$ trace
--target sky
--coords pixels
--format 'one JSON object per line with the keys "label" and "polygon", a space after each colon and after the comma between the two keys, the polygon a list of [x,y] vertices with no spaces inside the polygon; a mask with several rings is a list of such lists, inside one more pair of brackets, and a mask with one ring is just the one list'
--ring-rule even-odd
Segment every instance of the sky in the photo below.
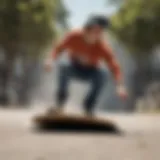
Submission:
{"label": "sky", "polygon": [[63,0],[66,6],[70,13],[69,20],[69,22],[72,28],[76,28],[81,27],[87,18],[91,13],[98,13],[102,14],[104,13],[108,15],[112,13],[113,12],[115,8],[111,7],[107,7],[107,0]]}

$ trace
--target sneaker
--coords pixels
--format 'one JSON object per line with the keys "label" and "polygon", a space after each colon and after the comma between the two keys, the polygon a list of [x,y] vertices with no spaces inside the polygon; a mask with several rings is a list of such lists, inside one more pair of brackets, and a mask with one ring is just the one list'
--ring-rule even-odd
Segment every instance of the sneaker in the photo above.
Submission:
{"label": "sneaker", "polygon": [[50,107],[47,111],[47,115],[59,115],[63,114],[63,109],[59,107],[55,108],[54,107]]}
{"label": "sneaker", "polygon": [[85,116],[91,118],[95,117],[94,112],[92,111],[86,111],[85,109],[84,114]]}

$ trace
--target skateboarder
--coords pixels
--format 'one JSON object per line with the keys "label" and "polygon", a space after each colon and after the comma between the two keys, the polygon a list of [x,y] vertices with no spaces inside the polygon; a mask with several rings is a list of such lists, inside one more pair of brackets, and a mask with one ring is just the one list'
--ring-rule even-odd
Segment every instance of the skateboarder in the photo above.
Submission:
{"label": "skateboarder", "polygon": [[[105,34],[105,29],[109,26],[109,22],[105,16],[96,15],[91,17],[85,24],[81,30],[76,31],[72,31],[66,36],[64,38],[54,49],[52,53],[52,57],[46,62],[46,69],[50,71],[51,70],[53,61],[56,61],[59,56],[65,51],[69,54],[70,64],[67,66],[61,66],[60,70],[60,74],[58,78],[58,88],[56,96],[56,107],[57,107],[56,111],[58,112],[62,111],[64,105],[68,96],[68,90],[69,84],[71,79],[77,79],[81,80],[86,81],[91,84],[91,89],[86,96],[83,104],[86,114],[91,115],[93,114],[94,107],[97,99],[105,83],[107,83],[107,76],[103,70],[99,68],[99,63],[101,60],[105,62],[113,74],[115,80],[115,84],[117,93],[122,99],[126,99],[127,93],[125,87],[123,83],[123,79],[120,68],[108,44],[103,40],[104,32]],[[55,111],[55,109],[51,109],[48,113],[52,113],[52,110]]]}

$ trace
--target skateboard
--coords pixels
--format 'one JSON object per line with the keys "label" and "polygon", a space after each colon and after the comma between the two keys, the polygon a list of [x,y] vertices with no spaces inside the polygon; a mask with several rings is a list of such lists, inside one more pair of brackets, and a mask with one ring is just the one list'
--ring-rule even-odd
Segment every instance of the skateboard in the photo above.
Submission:
{"label": "skateboard", "polygon": [[81,115],[67,114],[69,113],[65,113],[61,114],[52,114],[54,115],[47,114],[35,115],[37,116],[33,117],[33,121],[36,126],[41,129],[48,129],[61,130],[70,131],[68,130],[83,131],[102,131],[117,132],[118,130],[117,126],[113,121],[101,118],[96,117],[92,117],[84,115],[80,116]]}

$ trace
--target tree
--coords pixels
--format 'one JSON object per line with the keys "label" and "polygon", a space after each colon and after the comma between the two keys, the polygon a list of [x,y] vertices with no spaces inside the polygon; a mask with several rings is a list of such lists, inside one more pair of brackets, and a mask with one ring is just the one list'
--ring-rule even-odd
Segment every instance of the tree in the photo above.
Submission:
{"label": "tree", "polygon": [[160,39],[160,33],[159,29],[160,25],[160,1],[158,0],[152,0],[147,1],[143,0],[126,0],[122,5],[119,10],[112,18],[112,24],[111,31],[130,51],[130,52],[136,63],[137,69],[134,75],[135,82],[133,86],[134,95],[135,97],[134,98],[140,95],[144,88],[152,79],[151,64],[150,62],[152,53],[154,49],[155,48],[159,45]]}
{"label": "tree", "polygon": [[[3,89],[2,91],[1,100],[6,103],[7,99],[7,95],[6,92],[11,74],[12,76],[13,66],[17,55],[19,55],[26,61],[27,59],[32,60],[37,60],[40,55],[45,52],[46,49],[50,46],[52,42],[56,37],[56,29],[57,19],[60,15],[64,15],[66,13],[61,14],[61,11],[65,13],[65,8],[61,6],[63,6],[61,0],[1,0],[0,3],[0,45],[4,50],[6,63],[3,67],[4,69],[1,75]],[[63,18],[60,19],[63,20],[63,26],[66,23]],[[59,11],[60,4],[62,9],[63,10]]]}
{"label": "tree", "polygon": [[69,15],[69,13],[64,4],[64,2],[63,4],[61,0],[59,1],[60,0],[57,1],[58,5],[57,3],[56,13],[57,21],[61,26],[64,30],[68,29],[68,26],[67,19]]}

